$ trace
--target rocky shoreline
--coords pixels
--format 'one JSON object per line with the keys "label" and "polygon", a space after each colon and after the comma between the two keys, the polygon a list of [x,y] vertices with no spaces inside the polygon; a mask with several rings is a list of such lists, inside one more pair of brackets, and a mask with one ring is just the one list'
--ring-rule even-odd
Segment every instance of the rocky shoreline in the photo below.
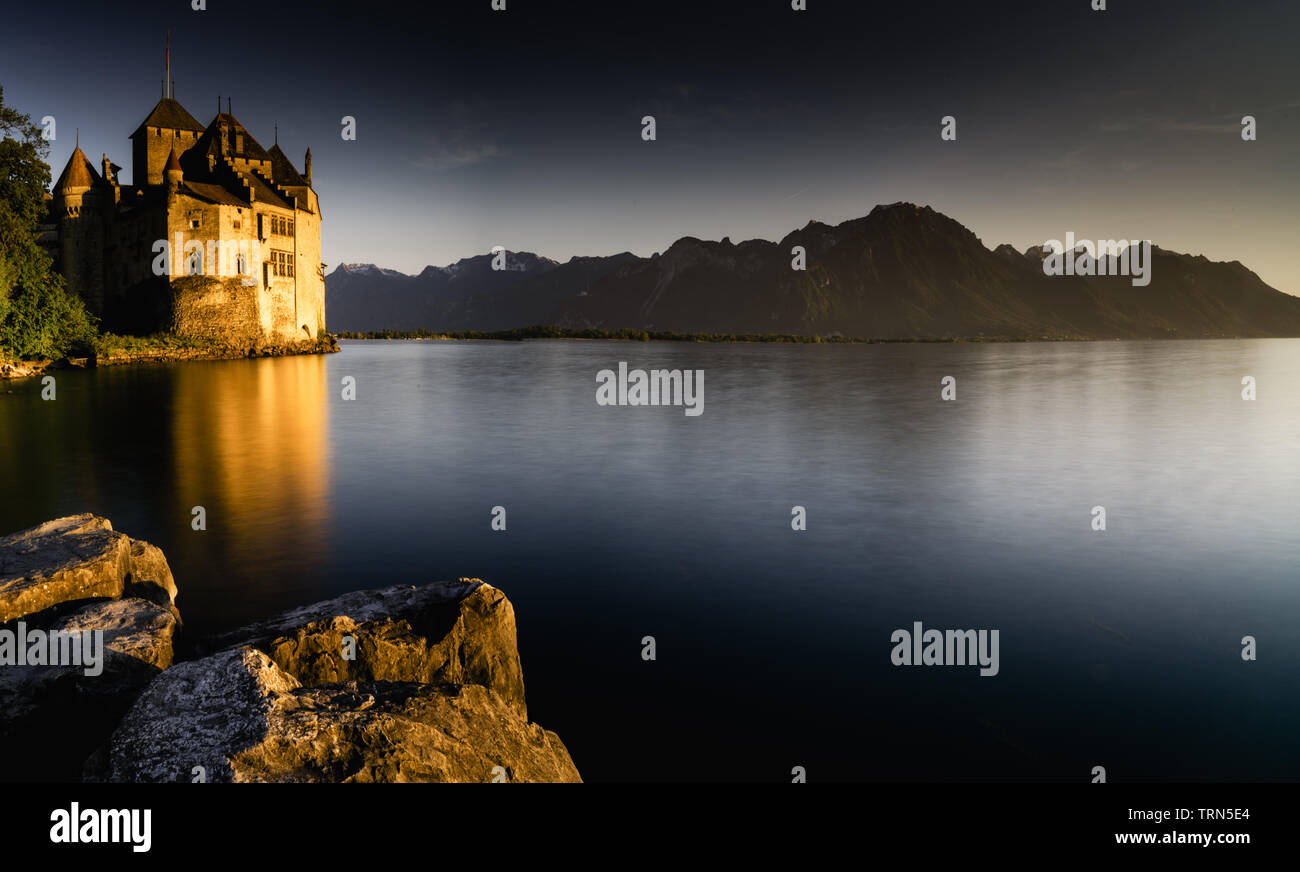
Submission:
{"label": "rocky shoreline", "polygon": [[230,343],[201,346],[168,348],[164,347],[117,351],[107,354],[93,354],[87,357],[71,357],[58,360],[0,361],[0,380],[19,379],[38,375],[50,369],[81,369],[105,366],[147,363],[161,363],[198,360],[219,360],[334,353],[340,351],[337,339],[333,334],[327,334],[324,338],[302,343],[245,345]]}
{"label": "rocky shoreline", "polygon": [[[176,661],[181,624],[176,583],[160,549],[114,530],[108,519],[86,514],[57,519],[0,539],[0,779],[13,781],[212,782],[404,782],[581,781],[580,775],[559,736],[528,720],[512,604],[502,592],[476,578],[359,591],[296,609],[216,637],[186,640],[192,658]],[[37,656],[39,640],[83,640],[102,633],[102,655],[96,668]],[[17,652],[18,640],[31,645],[30,660]]]}

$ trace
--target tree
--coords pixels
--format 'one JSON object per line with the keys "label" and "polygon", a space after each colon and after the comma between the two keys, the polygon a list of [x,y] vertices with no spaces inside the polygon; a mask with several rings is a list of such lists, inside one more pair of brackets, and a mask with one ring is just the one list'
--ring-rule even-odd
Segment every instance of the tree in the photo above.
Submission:
{"label": "tree", "polygon": [[95,324],[80,299],[66,290],[62,277],[54,270],[52,261],[37,241],[39,226],[46,213],[46,191],[51,181],[51,170],[46,160],[49,146],[29,116],[4,103],[4,87],[0,85],[0,350],[18,357],[59,357],[90,347],[96,336]]}

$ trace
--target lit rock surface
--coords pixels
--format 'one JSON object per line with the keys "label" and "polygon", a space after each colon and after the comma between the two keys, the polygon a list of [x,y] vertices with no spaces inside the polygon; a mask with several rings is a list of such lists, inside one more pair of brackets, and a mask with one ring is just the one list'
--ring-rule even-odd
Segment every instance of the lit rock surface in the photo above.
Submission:
{"label": "lit rock surface", "polygon": [[[204,652],[247,644],[262,649],[281,667],[309,686],[339,681],[385,680],[453,684],[478,684],[495,690],[526,716],[523,678],[516,642],[514,607],[501,591],[474,578],[415,587],[406,585],[356,592],[286,612],[280,616],[215,638],[200,646]],[[343,658],[343,638],[355,638],[355,660]]]}
{"label": "lit rock surface", "polygon": [[306,688],[259,649],[239,648],[175,666],[153,682],[125,718],[111,742],[106,781],[190,781],[197,777],[194,767],[202,767],[204,780],[219,782],[403,782],[580,781],[580,776],[557,735],[529,722],[499,693],[483,686],[384,681],[340,682]]}
{"label": "lit rock surface", "polygon": [[101,671],[84,662],[0,666],[0,780],[191,781],[201,776],[205,781],[581,781],[579,774],[559,736],[528,721],[513,606],[501,591],[476,579],[355,592],[301,608],[194,645],[198,659],[175,663],[174,641],[180,628],[176,583],[160,549],[117,532],[105,518],[86,514],[60,518],[0,539],[0,626],[13,640],[35,631],[102,639]]}
{"label": "lit rock surface", "polygon": [[218,652],[175,666],[160,675],[138,699],[114,735],[103,766],[89,775],[111,781],[191,781],[200,766],[205,781],[364,782],[389,781],[580,781],[578,772],[559,736],[527,720],[513,609],[502,592],[474,578],[417,587],[401,586],[358,592],[298,609],[209,641],[200,648]]}
{"label": "lit rock surface", "polygon": [[163,552],[154,546],[114,531],[109,520],[88,513],[61,518],[0,538],[0,623],[73,601],[98,598],[117,599],[127,596],[142,597],[171,607],[178,592]]}

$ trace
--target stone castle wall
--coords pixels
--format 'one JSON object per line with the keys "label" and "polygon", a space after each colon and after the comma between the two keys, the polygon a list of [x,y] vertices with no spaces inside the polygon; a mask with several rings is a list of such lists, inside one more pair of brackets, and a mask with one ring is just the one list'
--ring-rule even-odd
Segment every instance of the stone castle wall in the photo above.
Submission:
{"label": "stone castle wall", "polygon": [[264,340],[259,302],[260,287],[246,285],[238,277],[224,278],[197,275],[176,278],[171,281],[171,306],[167,331],[183,337],[211,340],[229,344],[256,346]]}
{"label": "stone castle wall", "polygon": [[103,261],[106,214],[98,192],[76,194],[60,200],[58,206],[62,211],[57,223],[61,248],[61,270],[68,287],[82,297],[91,313],[97,316],[102,314],[104,304]]}
{"label": "stone castle wall", "polygon": [[175,131],[153,127],[149,127],[142,136],[133,141],[132,153],[133,171],[138,177],[132,179],[134,184],[161,185],[164,180],[164,168],[169,154],[174,146],[178,155],[191,148],[202,134],[198,131],[182,130]]}

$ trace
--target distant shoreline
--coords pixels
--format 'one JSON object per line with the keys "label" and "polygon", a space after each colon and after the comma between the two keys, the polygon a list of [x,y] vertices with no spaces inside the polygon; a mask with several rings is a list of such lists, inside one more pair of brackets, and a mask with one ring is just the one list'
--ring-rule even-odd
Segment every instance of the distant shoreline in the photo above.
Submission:
{"label": "distant shoreline", "polygon": [[0,381],[33,377],[52,369],[86,369],[104,366],[207,360],[225,360],[335,353],[339,351],[334,335],[327,334],[317,340],[286,344],[268,344],[253,346],[194,340],[170,336],[134,337],[108,336],[93,353],[82,357],[71,356],[57,360],[0,361]]}
{"label": "distant shoreline", "polygon": [[691,342],[777,344],[877,344],[920,343],[1010,343],[1033,342],[1093,342],[1198,339],[1284,338],[1280,337],[1201,336],[1183,337],[1172,335],[1122,339],[1118,337],[1107,339],[1086,336],[976,337],[882,338],[789,334],[679,333],[670,331],[651,331],[628,329],[563,328],[548,326],[532,326],[498,331],[440,331],[424,329],[412,330],[340,331],[335,334],[340,340],[520,341],[534,339]]}
{"label": "distant shoreline", "polygon": [[671,331],[651,331],[628,329],[563,328],[546,326],[534,326],[497,331],[445,331],[425,330],[341,331],[335,334],[340,340],[434,340],[457,341],[521,341],[531,339],[596,340],[620,341],[713,342],[780,344],[870,344],[893,343],[1012,342],[1031,341],[1087,341],[1068,337],[1014,338],[988,337],[892,339],[857,337],[787,334],[679,333]]}

